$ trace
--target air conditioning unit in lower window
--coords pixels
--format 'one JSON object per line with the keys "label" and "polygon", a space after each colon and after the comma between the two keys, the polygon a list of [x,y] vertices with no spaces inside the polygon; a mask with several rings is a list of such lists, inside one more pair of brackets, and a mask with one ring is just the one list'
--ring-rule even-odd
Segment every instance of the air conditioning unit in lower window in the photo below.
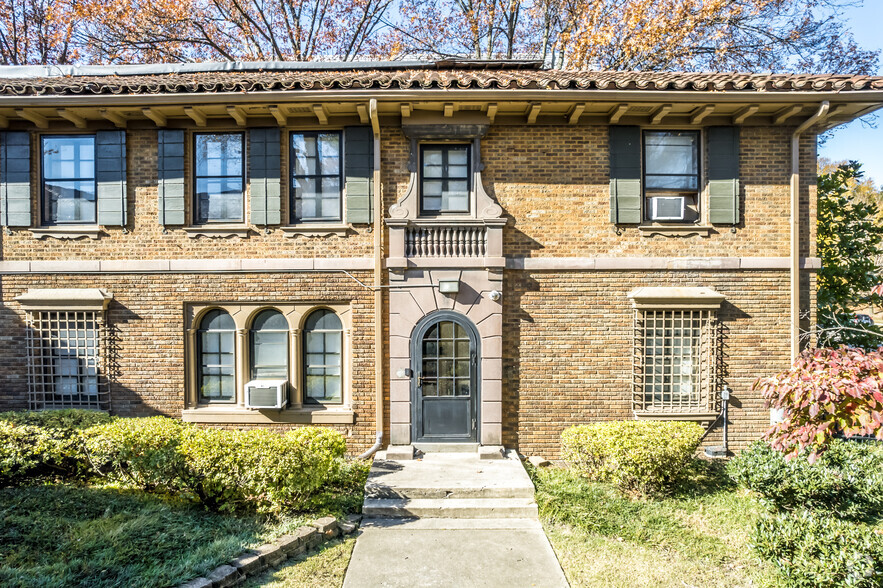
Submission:
{"label": "air conditioning unit in lower window", "polygon": [[287,380],[252,380],[245,385],[245,407],[251,409],[282,409],[287,403],[287,396],[286,392],[287,384]]}
{"label": "air conditioning unit in lower window", "polygon": [[685,215],[685,197],[681,196],[656,196],[651,198],[651,220],[683,220]]}

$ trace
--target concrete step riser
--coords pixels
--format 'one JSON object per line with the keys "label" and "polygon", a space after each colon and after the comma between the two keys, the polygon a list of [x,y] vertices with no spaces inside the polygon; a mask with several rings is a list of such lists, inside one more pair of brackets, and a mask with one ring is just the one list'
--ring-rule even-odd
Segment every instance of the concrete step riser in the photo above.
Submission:
{"label": "concrete step riser", "polygon": [[392,488],[380,486],[368,486],[364,497],[374,499],[498,499],[519,498],[530,499],[534,497],[534,492],[528,488],[461,488],[454,490],[447,490],[439,488]]}
{"label": "concrete step riser", "polygon": [[456,511],[448,509],[412,509],[396,507],[363,507],[363,516],[383,518],[432,518],[455,519],[497,519],[520,518],[536,518],[538,515],[536,506],[511,507],[496,509],[464,509]]}
{"label": "concrete step riser", "polygon": [[457,519],[470,518],[482,519],[495,518],[534,518],[538,517],[537,506],[532,499],[419,499],[413,500],[391,499],[365,499],[363,506],[363,513],[366,517],[423,518],[453,518]]}

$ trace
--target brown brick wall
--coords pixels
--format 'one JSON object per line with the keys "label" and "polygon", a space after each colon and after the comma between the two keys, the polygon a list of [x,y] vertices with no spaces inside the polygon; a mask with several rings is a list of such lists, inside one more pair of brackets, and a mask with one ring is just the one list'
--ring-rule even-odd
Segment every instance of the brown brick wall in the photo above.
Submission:
{"label": "brown brick wall", "polygon": [[[107,321],[112,333],[111,403],[113,413],[128,416],[156,414],[179,416],[184,406],[184,350],[185,340],[184,307],[187,302],[342,302],[351,304],[353,318],[352,333],[352,391],[356,417],[355,425],[337,427],[347,433],[350,451],[369,447],[374,441],[374,363],[373,294],[344,275],[307,273],[287,274],[262,273],[229,275],[206,274],[149,275],[7,276],[2,277],[2,305],[0,309],[0,332],[3,338],[0,354],[0,410],[27,408],[27,391],[24,313],[12,299],[29,288],[69,288],[102,287],[113,293],[114,298],[108,311]],[[371,279],[367,272],[356,272],[363,281]]]}
{"label": "brown brick wall", "polygon": [[560,433],[566,426],[603,420],[631,418],[631,388],[633,336],[633,309],[627,293],[640,286],[703,286],[715,289],[728,297],[719,315],[725,330],[726,382],[732,390],[730,438],[731,447],[740,448],[759,436],[769,425],[769,413],[759,396],[749,390],[755,379],[785,369],[789,363],[788,317],[788,272],[659,272],[591,272],[585,273],[507,272],[504,281],[504,442],[529,455],[558,456]]}

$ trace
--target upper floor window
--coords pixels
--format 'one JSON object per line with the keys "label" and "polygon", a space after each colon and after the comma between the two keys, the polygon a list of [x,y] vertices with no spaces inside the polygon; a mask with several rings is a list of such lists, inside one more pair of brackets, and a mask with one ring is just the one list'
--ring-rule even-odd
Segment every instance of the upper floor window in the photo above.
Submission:
{"label": "upper floor window", "polygon": [[243,133],[197,133],[195,137],[195,181],[196,207],[195,222],[199,224],[218,222],[240,222],[244,220],[244,137]]}
{"label": "upper floor window", "polygon": [[251,379],[288,379],[288,348],[289,328],[285,317],[277,310],[269,309],[260,312],[253,322],[251,332]]}
{"label": "upper floor window", "polygon": [[341,136],[340,132],[302,132],[291,134],[291,200],[292,222],[331,221],[341,221],[342,217],[341,177],[342,173]]}
{"label": "upper floor window", "polygon": [[91,224],[96,222],[97,214],[95,160],[95,135],[79,135],[75,136],[41,136],[42,166],[42,179],[43,223],[47,225],[66,224]]}
{"label": "upper floor window", "polygon": [[421,165],[421,212],[429,214],[454,213],[469,213],[471,145],[458,144],[441,145],[421,145],[420,155]]}
{"label": "upper floor window", "polygon": [[198,386],[200,402],[235,402],[235,324],[230,314],[222,310],[211,310],[201,320],[197,338],[198,352]]}
{"label": "upper floor window", "polygon": [[698,217],[700,182],[699,147],[700,131],[644,131],[643,138],[644,183],[646,200],[646,219],[662,221],[691,221]]}

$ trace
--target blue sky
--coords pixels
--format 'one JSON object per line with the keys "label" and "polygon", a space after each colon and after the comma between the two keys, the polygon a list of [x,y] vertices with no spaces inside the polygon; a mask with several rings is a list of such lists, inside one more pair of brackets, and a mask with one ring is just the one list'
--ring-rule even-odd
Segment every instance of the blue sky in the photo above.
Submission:
{"label": "blue sky", "polygon": [[[836,161],[854,159],[862,163],[867,177],[873,178],[878,186],[883,186],[883,109],[877,112],[877,128],[873,129],[857,121],[837,129],[832,137],[819,150],[819,155]],[[852,30],[859,44],[867,48],[883,49],[883,36],[880,31],[880,26],[883,21],[883,0],[864,0],[864,6],[848,7],[847,12]]]}

